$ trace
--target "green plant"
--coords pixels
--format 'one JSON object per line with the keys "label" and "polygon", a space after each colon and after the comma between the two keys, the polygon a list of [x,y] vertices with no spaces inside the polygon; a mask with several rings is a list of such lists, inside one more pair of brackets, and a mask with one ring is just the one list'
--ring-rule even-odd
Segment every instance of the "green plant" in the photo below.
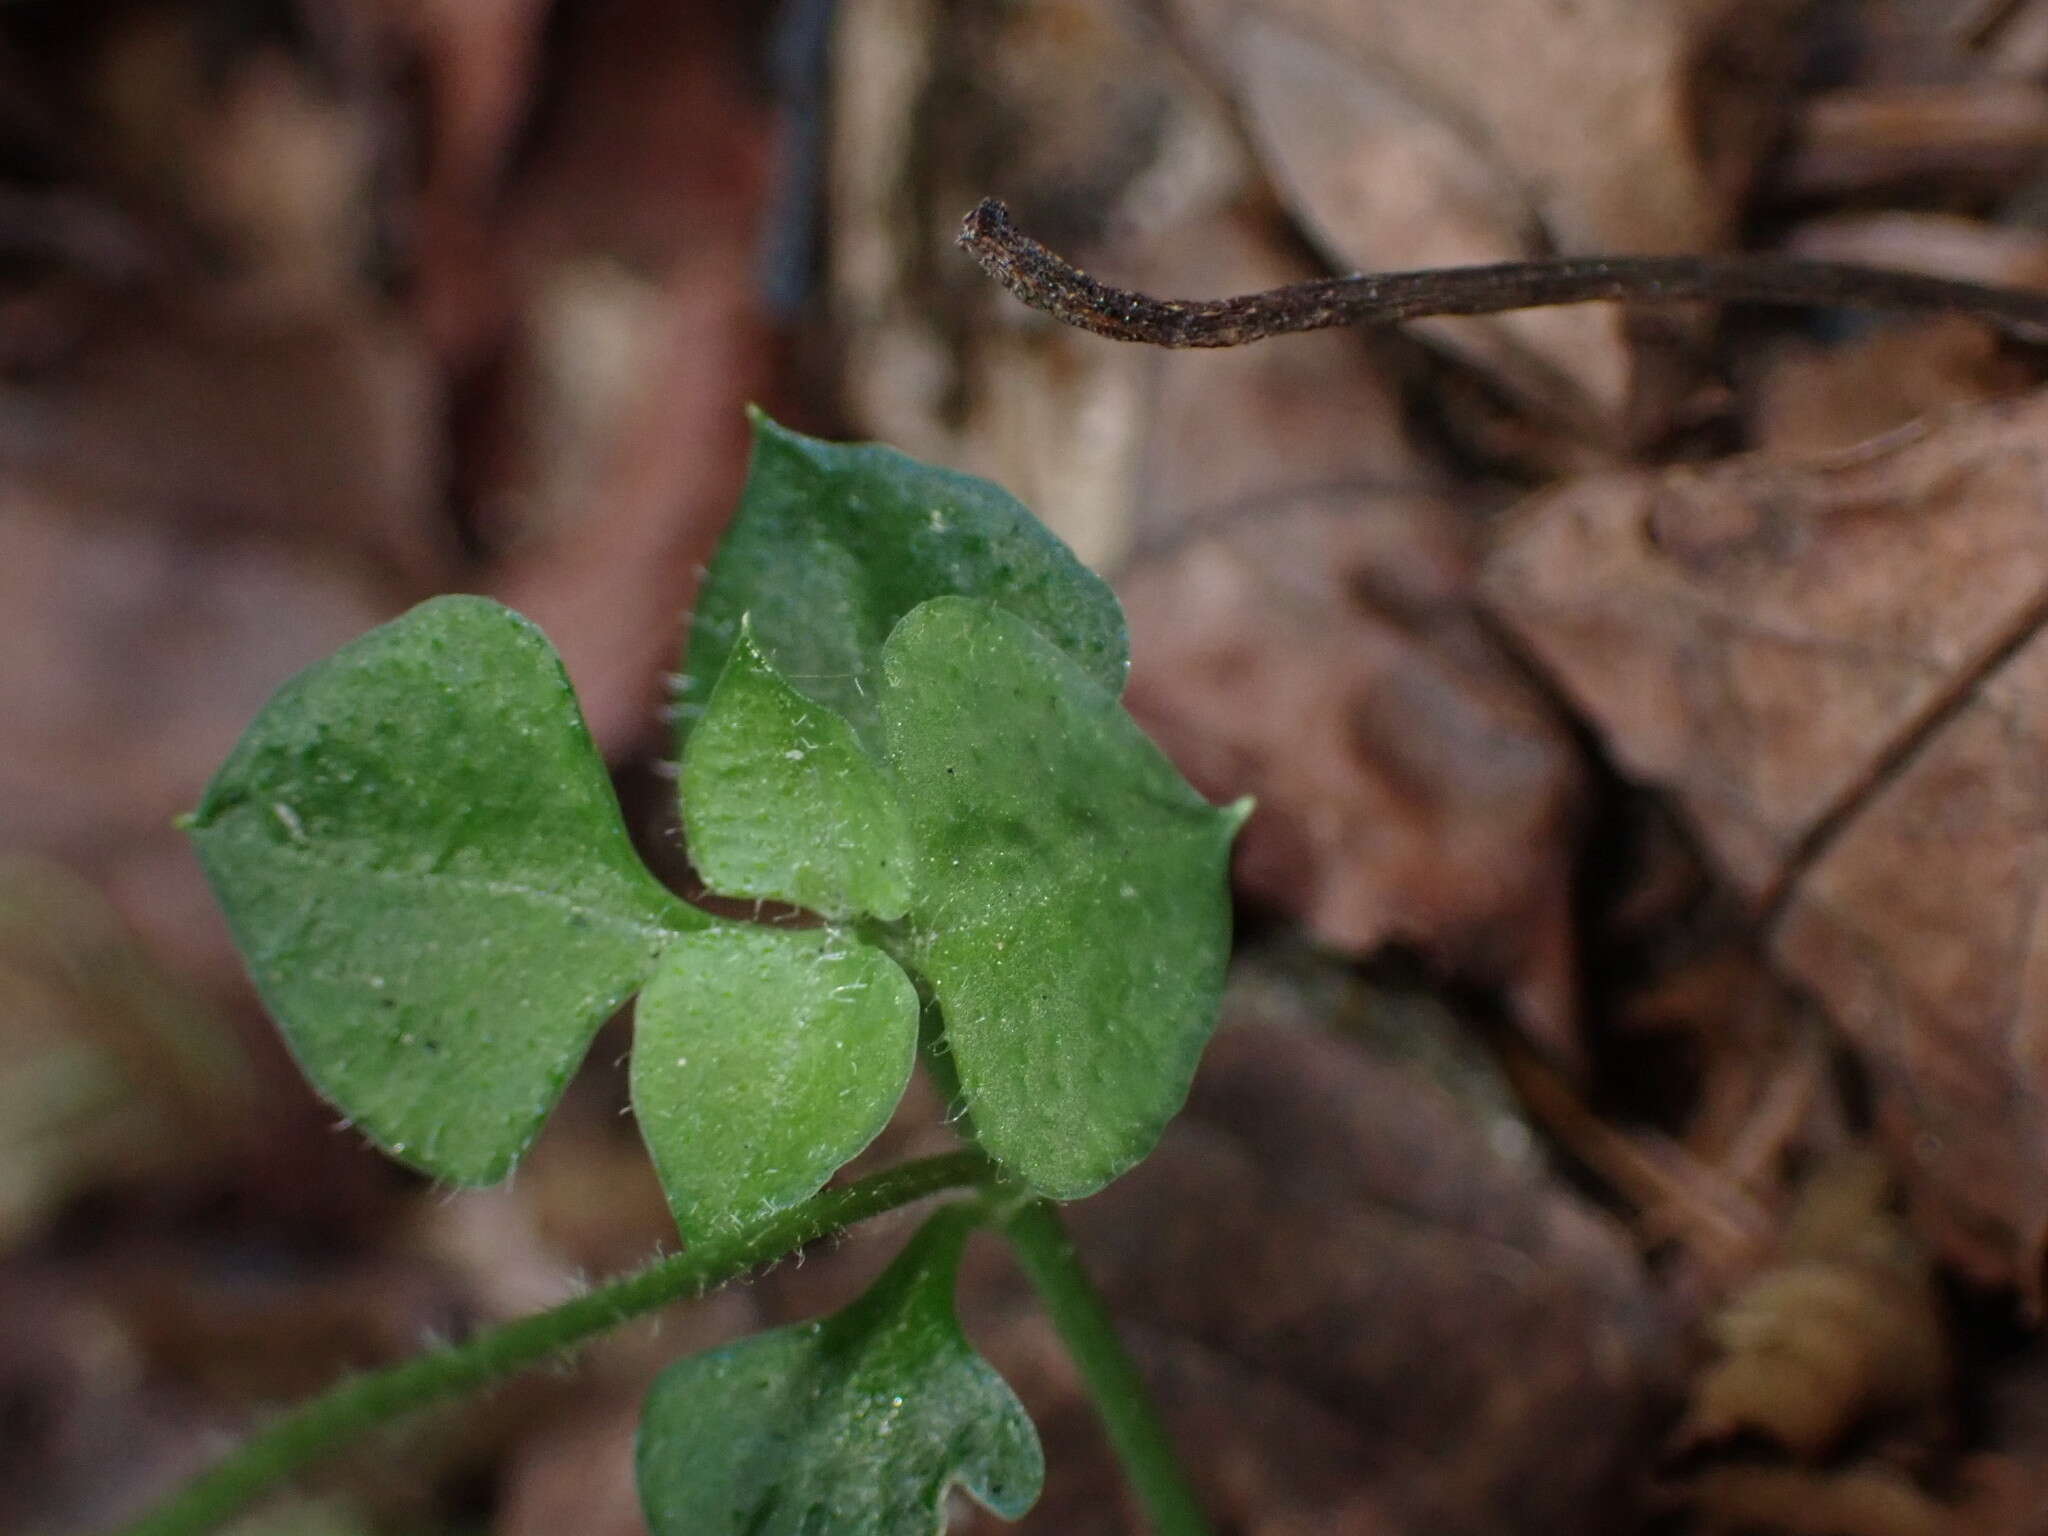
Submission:
{"label": "green plant", "polygon": [[[197,1532],[349,1436],[562,1351],[649,1308],[694,1295],[851,1221],[955,1189],[866,1296],[833,1318],[767,1333],[671,1367],[649,1397],[638,1446],[641,1493],[655,1533],[934,1531],[952,1484],[1012,1519],[1034,1502],[1043,1466],[1030,1420],[954,1319],[952,1280],[969,1230],[990,1225],[1011,1241],[1071,1349],[1159,1532],[1199,1532],[1204,1522],[1101,1306],[1064,1238],[1053,1203],[1092,1194],[1145,1156],[1181,1103],[1216,1014],[1229,928],[1224,865],[1244,809],[1208,806],[1123,713],[1126,632],[1111,592],[1007,494],[877,447],[824,445],[759,420],[746,495],[699,598],[678,707],[683,816],[693,862],[712,891],[808,913],[808,923],[729,922],[676,899],[639,863],[557,657],[530,623],[480,598],[439,598],[364,637],[287,685],[251,726],[187,823],[256,981],[309,1077],[372,1141],[435,1178],[471,1186],[503,1178],[528,1148],[600,1023],[637,993],[631,1095],[686,1251],[553,1310],[343,1385],[268,1427],[130,1531]],[[892,1114],[920,1052],[956,1107],[963,1150],[825,1189]]]}

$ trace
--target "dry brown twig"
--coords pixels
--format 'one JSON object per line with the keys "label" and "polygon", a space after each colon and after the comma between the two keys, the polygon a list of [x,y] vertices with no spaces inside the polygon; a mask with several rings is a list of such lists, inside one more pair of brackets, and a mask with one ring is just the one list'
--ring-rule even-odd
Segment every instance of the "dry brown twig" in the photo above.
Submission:
{"label": "dry brown twig", "polygon": [[1866,266],[1753,253],[1677,256],[1578,257],[1318,279],[1214,301],[1165,299],[1100,283],[1015,227],[1001,201],[984,199],[966,217],[958,241],[990,275],[1025,303],[1092,334],[1172,348],[1236,346],[1273,336],[1344,326],[1392,323],[1429,316],[1473,315],[1604,300],[1635,302],[1717,301],[1772,305],[1937,310],[1972,314],[2030,342],[2048,342],[2048,295]]}

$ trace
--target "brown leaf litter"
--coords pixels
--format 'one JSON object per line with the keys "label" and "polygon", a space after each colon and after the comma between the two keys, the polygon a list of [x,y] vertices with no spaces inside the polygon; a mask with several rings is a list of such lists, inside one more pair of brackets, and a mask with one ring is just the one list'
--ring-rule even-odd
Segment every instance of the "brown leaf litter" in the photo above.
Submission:
{"label": "brown leaf litter", "polygon": [[1422,950],[1452,971],[1506,983],[1519,1018],[1563,1059],[1576,1058],[1576,981],[1569,887],[1584,791],[1573,746],[1544,701],[1513,671],[1467,609],[1473,562],[1463,517],[1440,498],[1329,492],[1260,501],[1255,512],[1190,530],[1182,542],[1138,564],[1122,584],[1137,655],[1128,700],[1134,713],[1212,799],[1251,793],[1259,804],[1239,843],[1235,872],[1242,890],[1298,915],[1322,942],[1358,954],[1400,942]]}
{"label": "brown leaf litter", "polygon": [[[1779,96],[1790,8],[1775,0],[1539,3],[1468,0],[1417,7],[1394,0],[1176,0],[1171,12],[1244,113],[1255,150],[1290,210],[1338,270],[1376,271],[1500,261],[1545,254],[1708,251],[1727,244]],[[1423,322],[1415,331],[1478,365],[1537,415],[1617,446],[1663,419],[1675,381],[1638,347],[1625,310],[1602,307]]]}
{"label": "brown leaf litter", "polygon": [[1533,499],[1506,533],[1485,577],[1491,602],[1633,775],[1671,790],[1723,872],[1770,919],[1777,958],[1820,997],[1871,1075],[1879,1122],[1908,1179],[1917,1217],[1950,1258],[1981,1278],[2037,1292],[2048,1205],[2037,1000],[2029,982],[2034,894],[2043,877],[2033,718],[2048,662],[2037,632],[2048,607],[2048,557],[2038,536],[2043,490],[2038,457],[2048,400],[2038,395],[1962,412],[1805,465],[1762,458],[1591,478]]}

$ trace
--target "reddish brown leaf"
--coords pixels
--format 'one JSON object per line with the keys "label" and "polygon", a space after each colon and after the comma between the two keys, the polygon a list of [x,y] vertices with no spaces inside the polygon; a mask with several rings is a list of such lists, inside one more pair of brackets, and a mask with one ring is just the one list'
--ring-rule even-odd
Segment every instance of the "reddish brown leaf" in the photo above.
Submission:
{"label": "reddish brown leaf", "polygon": [[1959,415],[1938,431],[1918,429],[1814,463],[1786,464],[1763,458],[1591,477],[1537,497],[1521,508],[1486,569],[1488,598],[1607,738],[1618,760],[1632,774],[1673,788],[1723,870],[1753,897],[1769,895],[1812,830],[1857,795],[1886,756],[1952,699],[1955,688],[2030,625],[2048,584],[2048,547],[2038,537],[2040,485],[2037,438],[2048,425],[2048,398]]}
{"label": "reddish brown leaf", "polygon": [[2048,706],[2048,643],[2034,637],[2048,606],[2039,455],[2048,397],[1974,409],[1819,462],[1742,459],[1708,467],[1595,477],[1535,500],[1516,520],[1486,574],[1491,601],[1600,730],[1626,770],[1670,789],[1730,878],[1774,918],[1778,959],[1817,993],[1870,1072],[1881,1126],[1906,1171],[1916,1216],[1949,1257],[1981,1277],[2037,1291],[2048,1204],[2048,1140],[2044,1140],[2042,1015],[2034,916],[2048,868],[2037,721]]}
{"label": "reddish brown leaf", "polygon": [[[1785,67],[1780,0],[1745,3],[1477,0],[1416,6],[1393,0],[1178,0],[1172,8],[1213,72],[1237,97],[1261,160],[1303,227],[1341,270],[1380,270],[1499,261],[1556,252],[1708,250],[1726,242],[1774,105],[1769,86]],[[1417,330],[1484,367],[1537,414],[1614,441],[1640,422],[1640,365],[1620,311],[1607,306],[1425,322]]]}
{"label": "reddish brown leaf", "polygon": [[1134,571],[1122,586],[1135,637],[1131,708],[1209,795],[1254,794],[1260,803],[1241,840],[1237,875],[1248,890],[1302,917],[1325,942],[1359,953],[1395,941],[1419,946],[1453,968],[1508,987],[1520,1016],[1543,1041],[1567,1057],[1576,1049],[1568,887],[1580,783],[1574,750],[1546,706],[1503,659],[1464,607],[1470,569],[1458,513],[1435,498],[1331,492],[1261,505],[1257,514],[1217,525]]}
{"label": "reddish brown leaf", "polygon": [[1947,408],[2013,394],[2032,380],[2025,367],[2003,350],[1995,333],[1980,323],[1958,316],[1938,316],[1885,325],[1840,346],[1826,347],[1802,338],[1789,338],[1773,347],[1757,380],[1751,414],[1751,434],[1756,446],[1784,459],[1842,451]]}

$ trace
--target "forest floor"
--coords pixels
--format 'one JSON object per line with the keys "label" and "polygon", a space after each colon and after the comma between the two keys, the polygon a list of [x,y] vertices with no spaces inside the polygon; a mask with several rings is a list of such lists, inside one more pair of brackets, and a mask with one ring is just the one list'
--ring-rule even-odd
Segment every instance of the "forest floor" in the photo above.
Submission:
{"label": "forest floor", "polygon": [[[173,825],[271,689],[348,638],[437,591],[487,592],[536,619],[563,653],[648,858],[685,880],[662,707],[697,577],[745,476],[747,402],[817,435],[873,438],[1004,483],[1115,582],[1133,628],[1132,711],[1205,794],[1258,797],[1235,865],[1240,940],[1221,1031],[1161,1152],[1073,1218],[1222,1530],[1253,1533],[2037,1536],[2048,1524],[2048,748],[2048,351],[1959,314],[1594,304],[1171,352],[1083,336],[1017,304],[953,245],[981,196],[1103,279],[1178,298],[1221,297],[1315,276],[1580,254],[1768,251],[2048,289],[2048,5],[2039,0],[791,0],[783,4],[520,0],[21,0],[0,10],[0,1130],[0,1531],[99,1532],[217,1455],[266,1409],[636,1265],[675,1237],[625,1106],[626,1023],[610,1024],[530,1163],[504,1187],[453,1196],[376,1157],[304,1086],[249,988],[194,859]],[[651,1374],[688,1350],[834,1305],[878,1269],[905,1228],[890,1222],[330,1465],[242,1532],[632,1536],[631,1433]],[[1069,1367],[1008,1264],[975,1248],[965,1278],[965,1321],[1038,1418],[1051,1470],[1025,1532],[1112,1536],[1140,1525]],[[915,1094],[875,1156],[943,1136],[941,1105]]]}

